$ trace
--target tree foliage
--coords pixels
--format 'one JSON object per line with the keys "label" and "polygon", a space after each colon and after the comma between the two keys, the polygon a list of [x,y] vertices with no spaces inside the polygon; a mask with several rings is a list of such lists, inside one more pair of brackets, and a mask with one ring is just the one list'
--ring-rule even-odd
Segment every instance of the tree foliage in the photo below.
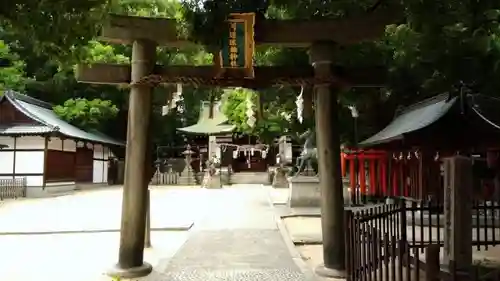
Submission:
{"label": "tree foliage", "polygon": [[9,47],[4,41],[0,40],[0,60],[5,61],[7,65],[0,67],[0,91],[7,89],[18,90],[23,90],[27,80],[25,76],[24,69],[25,62],[21,60],[17,54],[11,52]]}
{"label": "tree foliage", "polygon": [[[121,14],[174,18],[184,27],[190,27],[188,35],[207,46],[218,44],[218,32],[225,32],[222,23],[228,12],[245,11],[256,12],[258,17],[295,19],[336,18],[359,16],[390,5],[392,1],[354,0],[335,1],[303,0],[291,1],[279,0],[239,1],[197,0],[159,0],[145,1],[123,0],[114,1],[102,0],[61,0],[39,1],[25,0],[21,2],[3,1],[0,5],[0,41],[0,60],[7,56],[15,63],[9,67],[0,69],[0,84],[64,107],[64,102],[78,98],[108,100],[119,109],[115,126],[106,127],[106,131],[118,138],[125,139],[127,99],[128,90],[110,86],[93,86],[76,83],[73,67],[76,62],[97,62],[130,63],[131,47],[97,42],[96,35],[109,11]],[[346,106],[355,105],[361,114],[358,119],[360,139],[378,130],[392,118],[396,108],[444,92],[455,94],[465,85],[476,92],[497,96],[500,91],[499,69],[500,61],[500,2],[492,0],[472,1],[402,0],[402,21],[387,27],[385,35],[375,42],[366,42],[335,50],[335,63],[349,67],[381,65],[388,67],[389,79],[384,88],[347,88],[340,96],[340,128],[345,141],[353,141],[353,120]],[[296,122],[295,98],[301,89],[286,87],[264,89],[232,90],[225,91],[226,111],[230,120],[244,133],[260,135],[265,139],[288,131],[301,132],[307,126]],[[220,91],[207,88],[195,88],[185,85],[183,89],[184,100],[166,116],[160,116],[161,108],[175,91],[175,86],[158,87],[154,91],[154,138],[157,143],[181,143],[184,137],[176,132],[176,128],[193,124],[197,120],[200,101],[220,96]],[[307,50],[259,46],[255,58],[256,65],[283,65],[300,67],[309,65]],[[183,48],[158,48],[158,63],[166,65],[194,65],[211,64],[211,56],[201,45]],[[254,103],[261,102],[264,109],[254,129],[245,127],[245,95],[251,95]]]}
{"label": "tree foliage", "polygon": [[37,51],[49,53],[55,57],[70,53],[76,46],[83,45],[97,34],[101,26],[102,21],[106,16],[111,7],[111,0],[79,0],[75,1],[61,0],[47,0],[43,1],[33,0],[25,0],[21,1],[1,1],[0,6],[0,21],[3,26],[7,26],[18,32],[32,38]]}
{"label": "tree foliage", "polygon": [[101,129],[104,122],[109,120],[115,118],[119,110],[110,100],[104,100],[98,99],[88,100],[84,98],[79,98],[75,99],[69,99],[62,105],[58,105],[53,108],[54,112],[64,120],[78,127],[88,130],[97,130]]}

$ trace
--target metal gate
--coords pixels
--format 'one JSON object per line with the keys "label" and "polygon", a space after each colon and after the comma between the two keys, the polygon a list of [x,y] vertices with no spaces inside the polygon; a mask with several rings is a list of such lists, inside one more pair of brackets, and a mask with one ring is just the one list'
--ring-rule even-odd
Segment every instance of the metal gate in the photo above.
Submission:
{"label": "metal gate", "polygon": [[[440,202],[424,205],[416,201],[400,199],[388,204],[373,205],[366,207],[356,207],[345,211],[346,232],[346,267],[348,275],[348,280],[357,281],[397,281],[424,280],[424,273],[432,267],[436,272],[433,280],[455,280],[459,277],[451,264],[449,269],[441,270],[438,264],[427,264],[428,259],[426,249],[433,247],[438,249],[444,245],[444,238],[442,233],[445,222],[443,211],[443,206]],[[474,228],[470,230],[475,233],[471,247],[475,246],[478,251],[486,250],[490,247],[500,244],[500,237],[495,235],[500,230],[500,224],[498,216],[500,205],[490,204],[484,202],[473,202],[473,220]],[[479,265],[473,265],[470,272],[469,280],[489,280],[497,271],[491,272]]]}
{"label": "metal gate", "polygon": [[408,251],[408,247],[406,235],[406,227],[400,227],[406,224],[405,208],[404,204],[384,204],[370,207],[354,209],[346,211],[346,220],[348,232],[346,236],[348,250],[347,251],[347,267],[349,280],[391,280],[398,275],[398,280],[403,280],[403,266],[400,266]]}

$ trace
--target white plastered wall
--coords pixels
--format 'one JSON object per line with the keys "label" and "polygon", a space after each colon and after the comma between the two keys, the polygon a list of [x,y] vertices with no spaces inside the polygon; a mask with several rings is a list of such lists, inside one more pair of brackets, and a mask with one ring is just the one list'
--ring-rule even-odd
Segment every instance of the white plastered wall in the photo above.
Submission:
{"label": "white plastered wall", "polygon": [[[26,182],[27,186],[43,186],[44,158],[44,147],[45,141],[43,137],[37,136],[8,137],[0,136],[0,144],[9,145],[4,151],[0,150],[0,178],[6,179],[19,178],[26,178]],[[15,149],[17,151],[11,151]]]}
{"label": "white plastered wall", "polygon": [[93,183],[107,183],[108,179],[108,162],[111,155],[112,154],[109,147],[98,144],[93,145]]}

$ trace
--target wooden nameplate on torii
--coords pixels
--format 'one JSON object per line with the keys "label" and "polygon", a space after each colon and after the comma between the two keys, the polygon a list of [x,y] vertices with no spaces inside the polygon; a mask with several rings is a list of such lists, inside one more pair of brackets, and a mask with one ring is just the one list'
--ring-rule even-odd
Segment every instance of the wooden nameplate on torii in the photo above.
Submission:
{"label": "wooden nameplate on torii", "polygon": [[222,45],[219,51],[213,54],[214,58],[213,60],[215,68],[215,79],[251,79],[255,78],[253,66],[254,50],[255,46],[254,37],[255,13],[231,13],[228,18],[227,22],[228,26],[228,34],[222,38]]}

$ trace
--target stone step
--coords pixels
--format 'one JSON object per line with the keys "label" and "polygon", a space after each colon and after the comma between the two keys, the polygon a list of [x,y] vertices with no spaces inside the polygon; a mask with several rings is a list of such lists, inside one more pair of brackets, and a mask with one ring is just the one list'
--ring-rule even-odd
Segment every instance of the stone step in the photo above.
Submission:
{"label": "stone step", "polygon": [[236,184],[269,184],[269,178],[268,173],[264,172],[238,172],[231,175],[231,183]]}

